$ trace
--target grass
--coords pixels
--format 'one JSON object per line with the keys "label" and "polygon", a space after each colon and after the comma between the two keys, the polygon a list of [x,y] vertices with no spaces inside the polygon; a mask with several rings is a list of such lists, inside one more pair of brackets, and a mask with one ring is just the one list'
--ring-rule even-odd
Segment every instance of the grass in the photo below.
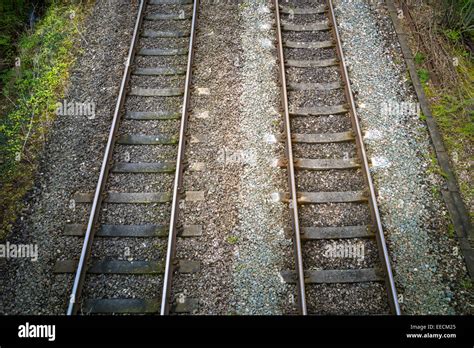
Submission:
{"label": "grass", "polygon": [[21,201],[32,185],[37,162],[37,156],[45,141],[48,129],[55,117],[54,113],[56,101],[62,98],[69,75],[69,70],[74,62],[75,52],[74,44],[78,35],[78,26],[84,16],[84,5],[76,5],[58,1],[52,3],[32,33],[24,33],[18,41],[16,54],[19,58],[20,66],[12,68],[3,75],[3,89],[0,97],[2,115],[0,123],[0,200],[3,206],[0,215],[0,240],[4,238],[11,229],[13,223],[22,207]]}
{"label": "grass", "polygon": [[432,106],[433,115],[436,119],[445,136],[445,140],[451,149],[462,150],[464,142],[472,142],[474,139],[474,134],[473,111],[469,109],[473,106],[472,91],[468,90],[473,88],[465,85],[465,89],[460,90],[461,95],[454,95],[441,93],[433,88],[425,87],[427,93],[435,102]]}
{"label": "grass", "polygon": [[[414,57],[418,75],[431,105],[431,110],[443,138],[444,143],[452,161],[454,171],[463,197],[469,209],[472,210],[474,200],[473,179],[470,173],[470,165],[474,160],[473,152],[474,134],[474,62],[470,53],[464,44],[465,40],[472,38],[473,16],[469,9],[473,8],[473,0],[444,0],[436,4],[425,1],[423,6],[413,8],[412,16],[417,23],[421,39],[426,37],[426,42],[437,43],[432,45],[417,45],[418,51]],[[445,177],[445,173],[439,170],[432,159],[429,171]],[[435,84],[430,80],[430,76],[436,76],[439,83]],[[441,25],[425,25],[428,20],[439,23]],[[420,120],[426,120],[426,115],[420,114]]]}
{"label": "grass", "polygon": [[428,70],[423,68],[421,68],[417,70],[417,73],[421,83],[423,84],[421,85],[426,85],[430,78],[430,75]]}
{"label": "grass", "polygon": [[444,142],[448,152],[450,153],[459,184],[462,195],[468,203],[474,201],[474,191],[472,188],[472,177],[469,173],[470,169],[470,164],[474,159],[472,152],[474,140],[474,63],[459,52],[454,54],[458,59],[459,64],[457,68],[459,74],[463,76],[458,85],[450,89],[446,89],[428,85],[424,86],[425,91],[431,102],[432,113],[438,125],[443,137]]}
{"label": "grass", "polygon": [[419,52],[417,52],[414,57],[414,60],[417,65],[421,65],[424,61],[425,59],[425,55],[423,53]]}
{"label": "grass", "polygon": [[474,0],[441,0],[439,3],[444,14],[443,17],[443,23],[446,28],[445,33],[448,38],[454,41],[458,41],[462,38],[465,39],[474,37]]}
{"label": "grass", "polygon": [[451,29],[447,29],[443,31],[445,32],[444,33],[447,38],[453,42],[456,42],[460,40],[461,38],[461,33],[457,30]]}

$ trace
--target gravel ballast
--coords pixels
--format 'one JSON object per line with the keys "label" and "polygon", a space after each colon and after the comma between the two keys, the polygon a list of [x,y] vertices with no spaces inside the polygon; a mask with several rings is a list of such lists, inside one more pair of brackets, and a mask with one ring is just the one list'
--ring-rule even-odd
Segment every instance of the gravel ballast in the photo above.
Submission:
{"label": "gravel ballast", "polygon": [[[268,142],[269,136],[279,132],[279,114],[278,74],[272,26],[273,12],[270,7],[271,1],[235,3],[225,2],[207,6],[201,4],[194,66],[195,70],[188,134],[202,141],[189,143],[186,148],[186,158],[189,164],[205,163],[202,171],[189,170],[185,174],[185,190],[205,190],[205,200],[201,202],[182,202],[181,220],[186,224],[203,224],[202,237],[178,240],[177,258],[198,259],[201,263],[201,273],[192,275],[175,275],[173,290],[175,296],[199,298],[199,314],[281,314],[292,293],[281,280],[279,272],[293,265],[290,241],[285,239],[283,229],[288,221],[284,206],[271,201],[271,193],[285,189],[285,173],[272,165],[273,160],[283,154],[282,145]],[[208,87],[209,95],[201,94]]]}
{"label": "gravel ballast", "polygon": [[237,221],[236,206],[238,198],[240,167],[234,166],[231,171],[218,161],[221,148],[236,148],[239,142],[238,131],[239,107],[237,97],[242,92],[238,78],[238,67],[234,65],[234,59],[238,58],[239,43],[234,34],[239,21],[236,12],[237,4],[223,3],[210,6],[202,2],[199,9],[195,47],[194,68],[190,104],[190,112],[187,133],[191,141],[187,142],[185,150],[185,160],[192,166],[201,162],[205,166],[198,171],[190,170],[184,172],[183,181],[184,191],[204,191],[204,201],[190,202],[183,199],[180,203],[179,223],[187,225],[202,225],[202,236],[178,240],[176,258],[196,260],[202,264],[200,272],[192,274],[173,274],[172,300],[189,297],[198,299],[200,304],[196,314],[227,314],[234,313],[229,301],[232,285],[233,246],[226,241],[227,237],[232,234]]}
{"label": "gravel ballast", "polygon": [[467,288],[463,288],[463,280],[467,278],[465,266],[456,240],[449,236],[449,223],[447,211],[438,192],[443,180],[435,174],[430,158],[432,150],[426,126],[417,113],[388,113],[382,106],[392,102],[417,103],[416,96],[406,76],[406,71],[397,41],[386,8],[381,4],[370,5],[361,1],[337,0],[336,5],[336,14],[352,85],[356,97],[359,115],[365,135],[366,148],[372,161],[372,173],[378,192],[378,200],[393,266],[402,312],[406,314],[466,314],[473,311]]}
{"label": "gravel ballast", "polygon": [[290,294],[288,286],[280,281],[279,273],[285,266],[285,259],[292,259],[291,241],[285,239],[283,229],[289,221],[288,211],[284,205],[274,203],[270,198],[271,194],[286,184],[286,171],[271,166],[272,158],[283,155],[283,144],[269,144],[267,135],[274,134],[278,129],[274,124],[280,117],[278,113],[279,97],[279,89],[276,83],[278,76],[275,47],[266,47],[265,42],[271,42],[275,36],[275,30],[268,30],[272,27],[273,11],[263,2],[249,3],[239,12],[242,23],[241,38],[243,53],[243,68],[241,73],[243,84],[243,92],[240,98],[241,111],[240,116],[241,148],[251,150],[249,163],[244,166],[240,184],[242,200],[239,209],[239,229],[236,235],[239,240],[236,250],[238,257],[234,265],[234,296],[237,314],[281,314]]}

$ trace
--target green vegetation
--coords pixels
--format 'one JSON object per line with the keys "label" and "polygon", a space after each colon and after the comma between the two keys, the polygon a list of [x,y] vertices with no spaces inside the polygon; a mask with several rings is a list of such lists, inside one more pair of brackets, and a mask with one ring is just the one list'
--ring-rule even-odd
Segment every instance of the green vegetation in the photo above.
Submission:
{"label": "green vegetation", "polygon": [[448,236],[451,238],[455,238],[455,232],[454,225],[451,223],[449,223],[448,228]]}
{"label": "green vegetation", "polygon": [[32,5],[30,0],[19,0],[15,1],[11,0],[0,0],[0,52],[2,52],[0,63],[0,76],[11,64],[14,60],[16,51],[15,44],[19,34],[23,29],[28,18],[28,12]]}
{"label": "green vegetation", "polygon": [[[20,202],[32,184],[38,150],[44,142],[48,126],[54,118],[55,102],[62,97],[70,68],[74,61],[75,52],[74,43],[78,33],[78,26],[83,16],[82,6],[73,4],[73,1],[52,1],[32,33],[25,32],[19,38],[15,52],[19,66],[10,69],[2,74],[3,89],[1,94],[0,143],[0,200],[2,204],[0,215],[0,239],[5,236],[21,207]],[[4,44],[7,36],[12,37],[8,29],[2,35]]]}
{"label": "green vegetation", "polygon": [[439,198],[441,197],[440,188],[437,186],[432,186],[431,189],[433,196],[437,197],[435,198]]}
{"label": "green vegetation", "polygon": [[430,77],[429,75],[429,71],[426,69],[425,69],[422,68],[417,70],[418,76],[422,85],[426,85]]}
{"label": "green vegetation", "polygon": [[473,285],[472,284],[472,280],[470,278],[466,278],[461,280],[461,285],[464,289],[468,290],[472,289]]}
{"label": "green vegetation", "polygon": [[[470,173],[470,164],[474,159],[473,152],[474,134],[474,63],[471,50],[474,46],[474,0],[442,0],[437,2],[421,0],[421,5],[412,8],[412,17],[417,27],[417,33],[413,35],[419,50],[414,57],[418,75],[431,104],[432,113],[438,125],[448,152],[449,152],[462,195],[471,213],[474,203],[473,177]],[[429,168],[430,172],[439,173],[433,164]],[[419,119],[427,119],[422,114]]]}
{"label": "green vegetation", "polygon": [[420,52],[417,52],[414,57],[415,63],[419,65],[420,65],[424,62],[425,58],[424,54]]}
{"label": "green vegetation", "polygon": [[461,38],[461,34],[459,31],[451,29],[446,29],[444,32],[447,38],[454,42],[458,42]]}
{"label": "green vegetation", "polygon": [[469,163],[473,161],[472,150],[472,145],[474,142],[474,112],[473,108],[474,102],[474,66],[473,61],[457,54],[459,64],[457,67],[458,74],[463,77],[459,80],[458,85],[447,89],[429,85],[425,85],[425,92],[431,101],[433,117],[435,118],[442,133],[444,142],[452,158],[455,169],[457,173],[460,189],[467,202],[474,200],[474,191],[469,181]]}
{"label": "green vegetation", "polygon": [[227,237],[227,242],[232,245],[236,244],[238,241],[238,237],[233,235],[231,235]]}
{"label": "green vegetation", "polygon": [[428,173],[439,175],[445,178],[449,177],[448,176],[447,173],[444,172],[439,165],[437,159],[435,152],[431,153],[429,157],[430,161],[430,165],[427,170]]}
{"label": "green vegetation", "polygon": [[474,0],[445,0],[441,2],[442,8],[444,12],[443,25],[447,28],[445,32],[446,36],[452,40],[456,41],[462,38],[467,39],[474,39]]}
{"label": "green vegetation", "polygon": [[[473,113],[468,109],[472,106],[473,100],[465,99],[461,96],[445,95],[436,95],[437,99],[437,103],[433,107],[433,113],[438,122],[438,125],[448,133],[445,139],[447,142],[449,147],[456,150],[462,150],[463,144],[460,140],[464,139],[472,141],[474,140],[474,124],[472,121]],[[436,92],[428,89],[428,93],[434,96]]]}

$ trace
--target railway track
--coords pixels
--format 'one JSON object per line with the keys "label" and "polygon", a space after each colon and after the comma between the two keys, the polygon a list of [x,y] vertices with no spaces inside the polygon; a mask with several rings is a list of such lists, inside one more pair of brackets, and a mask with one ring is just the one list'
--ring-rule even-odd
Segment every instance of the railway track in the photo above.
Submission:
{"label": "railway track", "polygon": [[275,0],[277,34],[284,121],[284,132],[280,139],[286,143],[286,157],[278,160],[278,166],[288,169],[289,191],[278,194],[278,200],[289,204],[292,218],[292,236],[294,244],[296,270],[281,272],[285,282],[297,284],[298,307],[301,314],[381,314],[390,312],[399,315],[400,311],[385,240],[362,136],[336,22],[332,0],[322,1],[293,0],[282,2]]}
{"label": "railway track", "polygon": [[[178,236],[192,238],[201,234],[199,227],[178,225],[179,203],[183,193],[184,152],[190,94],[198,0],[141,0],[132,40],[95,192],[79,192],[73,198],[74,204],[90,207],[87,223],[65,224],[65,234],[73,239],[84,238],[79,259],[58,260],[54,272],[75,274],[67,314],[114,314],[187,313],[196,311],[198,299],[186,298],[176,301],[170,298],[173,272],[194,273],[200,270],[199,261],[175,259],[176,240]],[[316,3],[304,0],[293,0],[281,6],[277,0],[275,4],[285,129],[280,140],[286,143],[287,155],[276,163],[288,171],[289,191],[278,194],[278,200],[290,204],[292,219],[292,234],[295,250],[296,271],[282,271],[284,281],[296,283],[300,314],[351,313],[355,314],[400,313],[397,297],[369,168],[335,19],[332,1]],[[380,302],[373,306],[366,303],[350,305],[351,297],[362,301],[373,298]],[[321,306],[327,297],[345,309]]]}
{"label": "railway track", "polygon": [[170,299],[171,280],[173,272],[195,272],[199,270],[200,264],[192,260],[174,260],[176,236],[191,237],[197,234],[195,230],[177,226],[178,205],[181,193],[184,149],[193,61],[193,50],[199,0],[141,0],[129,52],[97,184],[94,192],[76,193],[72,204],[90,207],[87,223],[65,225],[65,234],[71,238],[84,238],[79,259],[58,260],[55,266],[55,273],[73,273],[74,277],[67,314],[135,314],[181,312],[192,312],[197,305],[197,300],[190,298],[177,302]]}

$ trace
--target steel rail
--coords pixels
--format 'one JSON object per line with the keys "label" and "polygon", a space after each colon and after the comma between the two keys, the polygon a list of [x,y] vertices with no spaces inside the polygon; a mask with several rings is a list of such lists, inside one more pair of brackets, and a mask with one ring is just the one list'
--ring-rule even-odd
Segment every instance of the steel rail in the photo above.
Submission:
{"label": "steel rail", "polygon": [[175,250],[177,230],[177,226],[179,207],[180,192],[182,188],[182,184],[184,165],[183,161],[185,145],[185,133],[187,128],[188,116],[188,111],[190,96],[190,88],[192,77],[192,68],[194,53],[194,44],[197,19],[197,9],[199,5],[199,0],[194,0],[190,39],[189,46],[186,78],[181,120],[176,168],[170,222],[164,278],[163,283],[162,300],[160,314],[165,315],[169,314],[169,303],[174,265]]}
{"label": "steel rail", "polygon": [[362,139],[363,139],[351,86],[343,51],[340,36],[334,11],[333,0],[327,0],[330,20],[332,24],[332,28],[336,41],[338,59],[341,69],[345,87],[346,98],[349,100],[350,108],[349,112],[351,116],[352,124],[356,134],[356,142],[359,154],[362,160],[362,169],[366,183],[369,188],[369,202],[371,213],[376,229],[376,238],[380,256],[386,276],[387,290],[389,298],[389,302],[392,312],[397,315],[401,314],[394,280],[382,225],[377,203],[374,186],[370,173],[370,169],[364,145]]}
{"label": "steel rail", "polygon": [[120,111],[123,106],[126,94],[125,90],[130,77],[131,68],[135,54],[139,33],[143,19],[144,7],[145,0],[141,0],[140,3],[130,47],[126,62],[118,97],[108,138],[103,158],[100,172],[94,195],[86,231],[80,257],[76,271],[67,311],[67,315],[73,315],[77,314],[78,308],[78,300],[80,299],[86,272],[86,267],[95,233],[95,228],[98,218],[106,181],[109,173],[109,163],[112,156],[112,151],[115,144],[116,133],[120,119]]}
{"label": "steel rail", "polygon": [[287,89],[285,65],[282,38],[279,4],[279,0],[274,0],[275,5],[278,49],[278,55],[280,64],[280,68],[282,95],[282,100],[284,112],[284,120],[286,144],[287,158],[287,165],[290,194],[290,207],[292,219],[292,223],[294,234],[294,246],[297,274],[299,312],[303,315],[307,315],[307,309],[305,289],[304,269],[303,264],[299,218],[297,199],[297,193],[295,175],[293,152],[289,111]]}

